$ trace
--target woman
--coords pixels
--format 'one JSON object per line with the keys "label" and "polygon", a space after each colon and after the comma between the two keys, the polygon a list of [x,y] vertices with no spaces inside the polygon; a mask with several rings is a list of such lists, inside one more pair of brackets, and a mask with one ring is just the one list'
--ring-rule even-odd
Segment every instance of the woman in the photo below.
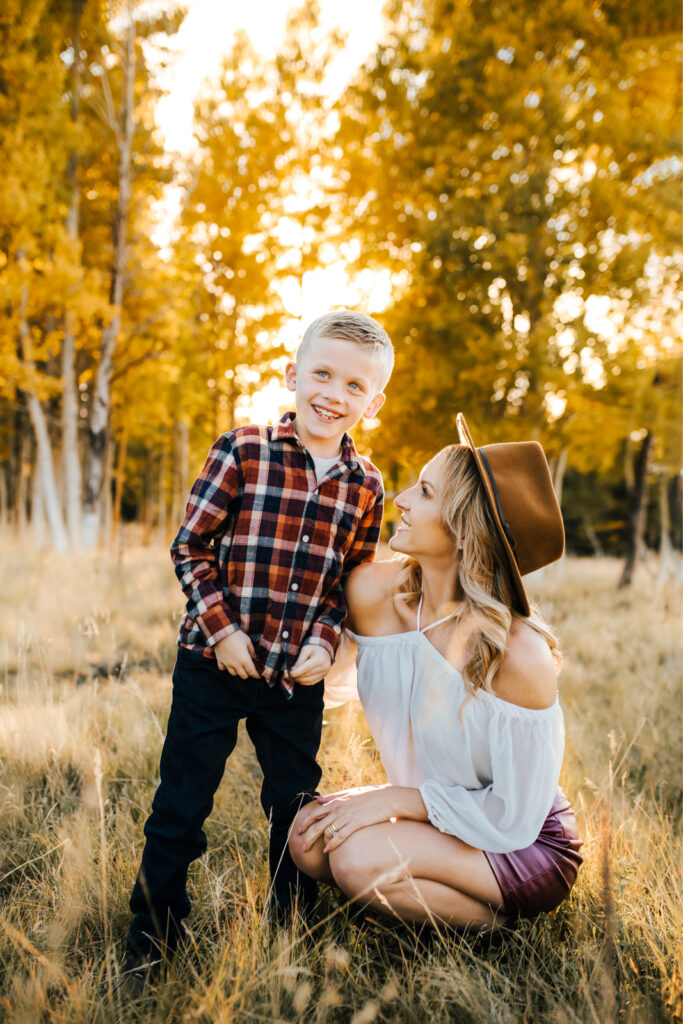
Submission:
{"label": "woman", "polygon": [[528,602],[521,577],[560,557],[564,543],[563,526],[543,450],[535,441],[475,447],[463,416],[457,416],[461,443],[442,450],[425,467],[418,482],[395,500],[402,520],[389,545],[407,558],[359,566],[350,574],[347,586],[351,637],[357,646],[357,683],[368,723],[390,781],[388,785],[353,789],[318,798],[301,809],[293,827],[289,848],[298,867],[312,877],[337,885],[347,896],[406,921],[440,920],[453,925],[493,928],[509,918],[535,915],[559,905],[572,887],[581,860],[574,813],[558,786],[564,739],[563,719],[557,696],[558,645],[551,631]]}

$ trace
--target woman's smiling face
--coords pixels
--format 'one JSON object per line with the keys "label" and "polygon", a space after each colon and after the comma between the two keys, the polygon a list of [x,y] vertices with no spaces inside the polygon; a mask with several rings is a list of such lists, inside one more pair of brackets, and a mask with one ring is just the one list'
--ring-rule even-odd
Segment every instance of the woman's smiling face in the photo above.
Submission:
{"label": "woman's smiling face", "polygon": [[419,560],[420,556],[432,558],[453,558],[458,547],[442,520],[440,494],[447,452],[441,451],[423,468],[416,484],[400,493],[393,501],[401,513],[399,525],[389,544],[392,550],[406,554]]}

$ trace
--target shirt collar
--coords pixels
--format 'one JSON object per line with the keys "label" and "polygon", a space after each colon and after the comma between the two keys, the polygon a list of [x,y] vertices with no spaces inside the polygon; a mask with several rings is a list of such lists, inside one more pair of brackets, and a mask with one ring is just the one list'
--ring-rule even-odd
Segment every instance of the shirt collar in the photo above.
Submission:
{"label": "shirt collar", "polygon": [[[294,427],[295,412],[288,411],[273,428],[271,441],[292,441],[304,449]],[[353,441],[348,433],[344,433],[341,442],[341,452],[339,458],[351,468],[357,468],[364,472],[362,465]]]}

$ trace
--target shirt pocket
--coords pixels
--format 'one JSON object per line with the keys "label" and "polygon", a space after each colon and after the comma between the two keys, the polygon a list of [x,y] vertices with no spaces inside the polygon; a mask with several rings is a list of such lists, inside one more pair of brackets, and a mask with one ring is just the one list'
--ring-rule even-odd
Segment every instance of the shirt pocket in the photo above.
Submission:
{"label": "shirt pocket", "polygon": [[340,511],[339,515],[335,517],[334,535],[332,539],[334,547],[344,558],[353,545],[363,516],[363,508],[350,509],[348,505],[344,505]]}

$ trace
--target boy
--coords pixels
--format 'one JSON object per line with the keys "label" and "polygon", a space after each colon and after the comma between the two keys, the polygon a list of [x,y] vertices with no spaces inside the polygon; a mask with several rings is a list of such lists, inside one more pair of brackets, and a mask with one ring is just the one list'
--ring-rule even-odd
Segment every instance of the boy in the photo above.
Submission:
{"label": "boy", "polygon": [[274,909],[281,917],[296,897],[305,909],[315,900],[315,882],[296,871],[287,847],[288,830],[298,808],[315,793],[322,772],[315,760],[321,737],[324,677],[331,667],[346,612],[341,581],[354,565],[373,559],[382,519],[383,493],[380,471],[358,455],[347,432],[363,417],[374,418],[384,402],[383,390],[393,367],[393,349],[387,335],[371,317],[343,310],[317,318],[305,332],[294,363],[286,365],[286,386],[296,394],[295,414],[287,413],[276,427],[247,426],[229,431],[216,441],[190,494],[184,521],[171,549],[176,572],[188,600],[179,635],[171,711],[161,758],[160,781],[145,828],[146,843],[130,906],[135,916],[127,940],[129,971],[154,966],[160,952],[172,953],[183,933],[182,919],[191,911],[185,883],[189,864],[207,849],[203,829],[243,717],[263,772],[261,804],[270,822],[270,864]]}

